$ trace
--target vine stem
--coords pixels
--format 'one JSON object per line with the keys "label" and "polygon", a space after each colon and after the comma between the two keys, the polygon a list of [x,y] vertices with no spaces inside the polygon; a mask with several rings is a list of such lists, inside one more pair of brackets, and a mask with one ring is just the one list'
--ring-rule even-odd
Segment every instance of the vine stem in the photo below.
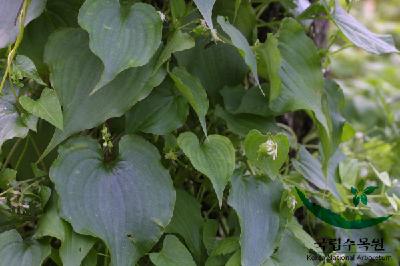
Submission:
{"label": "vine stem", "polygon": [[1,82],[0,85],[0,95],[1,93],[5,83],[10,72],[12,61],[13,61],[16,54],[17,50],[21,43],[23,38],[24,32],[24,24],[28,7],[31,1],[32,0],[24,0],[21,10],[18,17],[19,25],[19,32],[17,36],[17,38],[13,47],[9,53],[7,59],[7,64],[6,69]]}

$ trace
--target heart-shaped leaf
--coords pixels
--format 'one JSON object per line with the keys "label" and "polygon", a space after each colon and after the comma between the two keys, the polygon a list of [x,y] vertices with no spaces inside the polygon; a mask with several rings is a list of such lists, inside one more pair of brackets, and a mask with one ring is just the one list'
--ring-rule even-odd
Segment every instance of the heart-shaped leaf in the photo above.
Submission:
{"label": "heart-shaped leaf", "polygon": [[126,6],[120,6],[119,0],[87,0],[81,8],[79,14],[78,21],[82,28],[89,32],[90,38],[90,49],[104,62],[104,71],[93,92],[101,88],[115,78],[117,74],[128,68],[142,66],[148,63],[157,50],[161,43],[162,27],[162,22],[160,16],[152,6],[144,3],[136,3],[130,7]]}
{"label": "heart-shaped leaf", "polygon": [[194,110],[198,116],[204,133],[207,137],[207,133],[205,117],[207,113],[209,107],[209,103],[206,92],[201,83],[196,77],[190,74],[183,68],[179,67],[175,67],[171,73],[170,71],[170,77],[174,80],[175,84],[178,89],[187,100]]}
{"label": "heart-shaped leaf", "polygon": [[64,131],[56,130],[52,139],[43,156],[45,155],[61,142],[74,133],[97,126],[109,118],[121,116],[139,100],[148,95],[155,84],[150,83],[153,72],[153,62],[143,67],[134,68],[123,72],[104,89],[90,96],[91,91],[100,77],[102,69],[102,62],[89,50],[88,41],[88,35],[83,30],[77,29],[63,29],[51,35],[45,51],[45,60],[51,70],[50,80],[59,97],[63,107],[64,125]]}
{"label": "heart-shaped leaf", "polygon": [[186,248],[179,240],[178,238],[172,235],[167,235],[164,240],[163,245],[163,249],[158,253],[150,253],[149,255],[152,262],[157,266],[196,266],[190,253]]}
{"label": "heart-shaped leaf", "polygon": [[210,179],[218,198],[220,206],[222,205],[223,192],[232,175],[235,168],[235,150],[230,140],[226,137],[219,135],[210,135],[205,139],[204,143],[200,143],[196,135],[190,132],[187,132],[180,134],[177,140],[180,147],[191,162],[195,169],[207,176]]}
{"label": "heart-shaped leaf", "polygon": [[217,20],[224,32],[229,36],[231,40],[233,45],[237,48],[240,54],[244,59],[245,62],[250,69],[253,76],[256,82],[256,85],[260,85],[257,72],[257,61],[255,55],[252,50],[248,42],[241,32],[232,25],[222,17],[218,16]]}
{"label": "heart-shaped leaf", "polygon": [[50,171],[50,176],[60,197],[60,211],[63,218],[70,222],[76,232],[98,237],[104,241],[110,251],[113,265],[133,265],[144,253],[148,252],[161,235],[164,228],[171,220],[175,198],[175,192],[168,171],[161,165],[158,150],[151,144],[140,137],[129,135],[122,138],[120,142],[118,159],[111,163],[105,163],[100,146],[94,140],[87,137],[79,137],[69,141],[59,149],[59,157],[53,164]]}
{"label": "heart-shaped leaf", "polygon": [[238,215],[241,229],[240,241],[241,251],[241,265],[248,266],[261,265],[265,260],[271,256],[274,250],[280,226],[279,204],[281,199],[282,191],[282,185],[278,182],[269,182],[265,180],[261,180],[254,177],[243,177],[235,174],[232,180],[232,187],[228,201],[229,205],[233,207]]}
{"label": "heart-shaped leaf", "polygon": [[[265,135],[261,134],[258,130],[251,130],[247,135],[244,142],[245,150],[246,155],[250,163],[259,169],[264,174],[268,176],[273,179],[278,177],[280,168],[285,162],[288,158],[289,148],[289,142],[287,136],[283,134],[269,135]],[[271,146],[269,148],[268,144]]]}
{"label": "heart-shaped leaf", "polygon": [[62,130],[63,128],[63,119],[61,107],[57,95],[55,91],[48,88],[45,88],[42,92],[41,97],[36,101],[27,96],[21,96],[19,99],[21,106],[28,112],[47,121],[52,124],[56,127]]}
{"label": "heart-shaped leaf", "polygon": [[9,230],[11,231],[6,231],[0,234],[0,266],[36,266],[42,265],[43,262],[50,254],[51,249],[49,245],[45,245],[38,242],[34,240],[30,241],[24,241],[16,230]]}

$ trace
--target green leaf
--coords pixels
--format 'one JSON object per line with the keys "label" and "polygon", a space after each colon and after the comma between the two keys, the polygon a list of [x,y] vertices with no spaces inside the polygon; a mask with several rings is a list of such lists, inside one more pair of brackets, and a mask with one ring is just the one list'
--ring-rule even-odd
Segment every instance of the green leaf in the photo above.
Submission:
{"label": "green leaf", "polygon": [[246,114],[240,114],[234,115],[224,110],[221,106],[217,105],[215,111],[215,115],[223,119],[227,123],[228,130],[240,136],[245,137],[251,129],[256,129],[262,132],[275,132],[279,129],[276,124],[273,118],[269,117],[264,117],[256,115]]}
{"label": "green leaf", "polygon": [[[0,49],[15,41],[19,31],[19,22],[18,18],[20,13],[20,9],[22,5],[24,0],[15,0],[11,1],[7,0],[0,0],[0,5],[1,7],[0,12],[0,16],[2,20],[0,24]],[[26,25],[41,14],[46,4],[46,0],[32,0],[29,5],[28,8],[24,23]]]}
{"label": "green leaf", "polygon": [[226,266],[240,266],[241,264],[241,254],[240,250],[239,250],[235,252],[229,259],[225,265]]}
{"label": "green leaf", "polygon": [[171,218],[175,199],[175,192],[168,171],[161,165],[158,150],[151,144],[140,137],[128,134],[121,139],[117,159],[112,162],[106,162],[102,155],[102,150],[96,141],[88,137],[78,137],[69,141],[59,149],[59,156],[50,169],[50,175],[60,198],[60,208],[61,216],[70,223],[75,231],[82,234],[98,237],[103,240],[110,251],[112,265],[132,265],[155,244]]}
{"label": "green leaf", "polygon": [[367,196],[365,193],[362,193],[360,197],[361,202],[365,205],[367,205],[368,201]]}
{"label": "green leaf", "polygon": [[187,33],[183,33],[182,31],[178,30],[176,30],[172,35],[161,53],[157,62],[156,69],[166,62],[167,62],[173,53],[193,48],[195,46],[195,42],[193,38]]}
{"label": "green leaf", "polygon": [[209,107],[209,103],[206,92],[201,83],[196,77],[190,74],[183,68],[179,67],[175,67],[172,72],[169,73],[174,82],[177,88],[187,100],[192,107],[196,113],[200,121],[201,126],[205,135],[207,136],[206,120],[205,119]]}
{"label": "green leaf", "polygon": [[17,53],[25,55],[31,59],[35,64],[39,73],[43,76],[47,76],[48,72],[47,65],[44,63],[43,58],[45,46],[51,33],[63,27],[78,27],[77,18],[80,8],[84,0],[71,0],[67,1],[63,0],[51,0],[47,2],[46,7],[41,15],[30,23],[25,29],[23,39]]}
{"label": "green leaf", "polygon": [[297,221],[294,217],[288,224],[287,228],[289,229],[298,242],[302,243],[307,249],[310,249],[314,251],[318,254],[322,256],[324,256],[323,250],[317,245],[315,245],[316,242],[313,237],[309,235]]}
{"label": "green leaf", "polygon": [[[252,87],[246,90],[243,85],[238,85],[234,87],[224,87],[220,92],[223,98],[226,110],[233,114],[252,114],[267,117],[274,115],[272,111],[269,107],[267,99],[265,98],[257,87]],[[261,88],[264,89],[264,86]]]}
{"label": "green leaf", "polygon": [[24,117],[19,114],[15,106],[16,104],[16,98],[11,92],[6,82],[6,85],[3,91],[3,95],[0,95],[0,148],[5,141],[15,138],[23,138],[29,133],[29,129],[36,130],[36,125],[37,119],[30,115]]}
{"label": "green leaf", "polygon": [[363,190],[363,194],[364,193],[367,195],[369,195],[373,193],[378,187],[376,186],[369,186]]}
{"label": "green leaf", "polygon": [[299,153],[298,151],[299,156],[298,160],[293,160],[292,163],[295,169],[307,180],[319,188],[330,191],[337,199],[341,198],[336,186],[336,171],[340,162],[344,159],[344,156],[339,149],[334,154],[329,160],[328,165],[327,174],[324,174],[322,166],[320,161],[312,156],[303,146],[300,146]]}
{"label": "green leaf", "polygon": [[45,56],[45,60],[51,71],[50,80],[59,97],[63,107],[64,127],[64,131],[56,130],[52,139],[46,150],[42,156],[44,156],[72,134],[95,127],[112,117],[118,117],[122,115],[127,111],[139,100],[148,95],[154,86],[152,78],[153,68],[153,63],[147,65],[143,67],[130,69],[122,73],[102,90],[93,95],[89,95],[95,85],[101,74],[102,68],[102,64],[98,58],[89,50],[88,43],[88,36],[83,30],[75,29],[64,29],[53,34],[50,39],[46,47]]}
{"label": "green leaf", "polygon": [[50,255],[51,249],[49,245],[45,245],[38,242],[34,240],[28,241],[24,241],[16,230],[12,229],[14,230],[6,231],[0,234],[0,266],[37,266],[41,265],[46,258]]}
{"label": "green leaf", "polygon": [[104,70],[92,93],[98,90],[111,81],[121,72],[129,68],[141,66],[147,64],[156,52],[161,43],[162,29],[162,22],[160,17],[152,5],[141,3],[137,3],[129,7],[120,5],[118,0],[87,0],[81,8],[79,14],[78,20],[81,27],[88,31],[90,38],[90,48],[102,61],[104,65]]}
{"label": "green leaf", "polygon": [[158,253],[150,253],[149,256],[151,261],[157,266],[196,266],[190,253],[182,243],[175,236],[171,235],[167,235],[164,240],[162,250]]}
{"label": "green leaf", "polygon": [[214,28],[212,18],[212,10],[216,0],[193,0],[200,12],[206,22],[208,27],[213,30]]}
{"label": "green leaf", "polygon": [[178,20],[184,16],[186,12],[186,5],[185,0],[172,0],[170,1],[169,2],[171,11],[172,17],[173,15],[174,20]]}
{"label": "green leaf", "polygon": [[270,85],[270,89],[269,100],[272,101],[278,97],[280,93],[281,89],[281,80],[279,74],[282,60],[279,48],[278,47],[279,43],[277,38],[273,34],[268,34],[266,42],[255,47],[255,52],[258,59],[258,70],[260,75],[264,78],[269,80]]}
{"label": "green leaf", "polygon": [[176,201],[173,214],[171,221],[165,231],[168,233],[178,234],[183,237],[186,245],[189,249],[193,255],[196,261],[200,261],[202,253],[201,232],[203,226],[204,220],[201,215],[201,207],[198,201],[192,196],[185,191],[177,189],[176,194]]}
{"label": "green leaf", "polygon": [[185,122],[189,112],[188,105],[186,99],[175,90],[174,89],[174,84],[169,80],[167,80],[158,87],[146,98],[134,106],[126,115],[126,131],[129,133],[134,133],[140,131],[147,133],[162,135],[169,133],[182,126]]}
{"label": "green leaf", "polygon": [[217,14],[224,17],[227,17],[234,27],[235,26],[245,36],[247,40],[251,41],[257,38],[256,36],[257,34],[255,29],[257,21],[256,13],[252,6],[252,3],[248,1],[236,0],[219,0],[214,4],[213,14]]}
{"label": "green leaf", "polygon": [[351,188],[351,192],[353,195],[357,195],[358,191],[356,188],[352,187]]}
{"label": "green leaf", "polygon": [[224,32],[229,36],[231,40],[233,45],[237,48],[241,56],[243,57],[246,64],[249,67],[256,82],[256,85],[260,86],[257,71],[257,61],[255,55],[246,39],[238,29],[233,26],[221,16],[218,16],[217,20]]}
{"label": "green leaf", "polygon": [[[258,168],[262,173],[268,176],[273,179],[277,178],[279,175],[279,171],[282,166],[288,158],[289,148],[289,142],[287,136],[283,134],[271,135],[264,135],[257,130],[251,130],[247,135],[244,142],[244,147],[246,156],[251,164]],[[273,155],[265,153],[267,152],[262,149],[266,149],[262,146],[265,145],[268,140],[272,140],[277,146],[276,147],[277,155],[275,159]]]}
{"label": "green leaf", "polygon": [[4,190],[7,189],[7,188],[12,181],[16,180],[17,171],[13,169],[8,168],[4,168],[6,169],[0,171],[0,189]]}
{"label": "green leaf", "polygon": [[205,88],[211,101],[217,101],[220,97],[219,91],[225,86],[234,86],[241,83],[249,70],[240,55],[234,47],[228,44],[218,42],[217,44],[208,45],[208,41],[205,39],[198,39],[194,48],[181,52],[175,53],[174,55],[177,59],[179,66],[185,67],[186,70],[194,76],[198,77]]}
{"label": "green leaf", "polygon": [[282,23],[278,34],[279,48],[281,56],[281,67],[279,73],[281,81],[281,90],[279,96],[270,103],[270,108],[276,112],[283,113],[303,109],[313,111],[318,121],[319,121],[328,133],[329,129],[325,115],[322,109],[322,98],[324,83],[319,54],[317,49],[313,42],[305,33],[302,26],[292,18],[285,18]]}
{"label": "green leaf", "polygon": [[248,266],[261,265],[265,260],[271,256],[274,250],[274,243],[277,238],[280,225],[279,204],[281,199],[282,189],[281,183],[257,179],[254,177],[245,177],[234,175],[232,182],[232,187],[228,202],[230,206],[234,208],[239,218],[241,230],[240,240],[241,250],[241,262],[243,266]]}
{"label": "green leaf", "polygon": [[357,207],[360,201],[360,197],[356,195],[353,197],[353,203],[355,207]]}
{"label": "green leaf", "polygon": [[13,72],[15,72],[19,73],[24,77],[26,77],[33,80],[37,83],[41,85],[46,85],[40,77],[38,73],[35,65],[32,61],[32,60],[27,57],[23,55],[17,55],[13,62]]}
{"label": "green leaf", "polygon": [[375,34],[368,29],[356,19],[348,13],[337,3],[335,8],[331,15],[332,15],[333,21],[338,27],[341,31],[352,43],[370,53],[378,54],[391,53],[397,53],[398,51],[395,46],[392,36],[388,35]]}
{"label": "green leaf", "polygon": [[266,262],[261,265],[264,266],[288,266],[292,265],[301,266],[314,266],[314,261],[307,259],[307,255],[309,252],[308,247],[304,246],[302,242],[299,240],[288,230],[286,230],[280,243],[278,249]]}
{"label": "green leaf", "polygon": [[219,256],[228,255],[233,253],[240,248],[239,242],[237,237],[227,237],[223,239],[219,241],[218,241],[215,247],[211,253],[211,256]]}
{"label": "green leaf", "polygon": [[208,254],[210,254],[214,248],[217,242],[217,233],[219,225],[218,224],[217,220],[211,219],[207,219],[204,224],[203,227],[203,235],[202,233],[203,239],[203,243],[206,249]]}
{"label": "green leaf", "polygon": [[19,102],[24,109],[28,112],[47,121],[56,127],[62,130],[63,128],[63,117],[61,107],[57,95],[55,91],[48,88],[44,88],[42,92],[41,97],[36,101],[27,96],[22,96],[19,98]]}
{"label": "green leaf", "polygon": [[38,226],[34,236],[36,238],[41,238],[47,236],[55,237],[61,241],[61,245],[59,249],[59,256],[64,266],[80,265],[82,261],[86,256],[97,240],[88,236],[78,234],[74,232],[69,224],[64,221],[59,217],[57,205],[57,197],[53,194],[48,205],[46,207],[45,213],[40,218],[38,222]]}
{"label": "green leaf", "polygon": [[220,207],[222,204],[223,192],[232,175],[235,168],[235,150],[229,138],[219,135],[211,135],[207,137],[203,143],[199,143],[197,136],[189,131],[184,133],[180,134],[177,140],[180,147],[191,162],[195,169],[202,173],[210,179],[216,193]]}

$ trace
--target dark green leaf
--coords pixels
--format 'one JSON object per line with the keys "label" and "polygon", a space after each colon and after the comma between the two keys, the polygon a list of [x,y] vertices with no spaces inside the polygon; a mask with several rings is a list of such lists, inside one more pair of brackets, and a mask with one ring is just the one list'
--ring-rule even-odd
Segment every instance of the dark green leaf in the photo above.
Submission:
{"label": "dark green leaf", "polygon": [[164,240],[163,245],[163,249],[158,253],[150,253],[149,256],[151,261],[157,266],[196,266],[190,253],[182,243],[175,236],[171,235],[167,235]]}
{"label": "dark green leaf", "polygon": [[205,39],[196,40],[196,46],[192,49],[181,52],[175,54],[179,65],[185,67],[186,70],[193,75],[199,78],[206,90],[210,100],[215,101],[220,97],[219,92],[224,86],[234,86],[242,82],[248,70],[248,69],[241,57],[234,47],[230,45],[221,43],[213,44],[209,47]]}
{"label": "dark green leaf", "polygon": [[53,164],[50,171],[50,176],[60,197],[60,211],[63,218],[70,222],[74,230],[79,233],[98,237],[104,241],[111,253],[111,260],[113,265],[132,265],[154,245],[171,219],[175,198],[175,192],[168,171],[161,165],[158,150],[151,144],[140,137],[132,135],[122,137],[120,142],[118,159],[111,163],[104,162],[101,149],[95,140],[85,137],[76,138],[69,141],[59,149],[59,157]]}
{"label": "dark green leaf", "polygon": [[241,32],[233,26],[226,20],[222,16],[218,16],[217,20],[219,24],[225,33],[229,36],[231,40],[233,45],[237,48],[240,54],[244,59],[245,62],[250,69],[254,78],[256,82],[256,85],[260,86],[257,71],[257,61],[255,55],[252,50],[248,42]]}
{"label": "dark green leaf", "polygon": [[[93,91],[94,92],[98,90],[111,81],[121,72],[129,68],[134,67],[142,66],[148,63],[157,50],[161,43],[162,27],[162,21],[153,6],[142,3],[137,3],[129,7],[121,7],[118,0],[87,0],[81,8],[79,12],[79,23],[85,30],[89,32],[90,40],[90,48],[102,61],[104,65],[104,69]],[[126,15],[122,10],[128,9]]]}
{"label": "dark green leaf", "polygon": [[363,194],[364,193],[367,195],[369,195],[373,193],[378,187],[376,186],[369,186],[363,190]]}
{"label": "dark green leaf", "polygon": [[351,192],[353,195],[357,195],[358,191],[356,188],[352,187],[351,188]]}
{"label": "dark green leaf", "polygon": [[158,87],[146,98],[134,106],[126,115],[126,131],[129,133],[134,133],[140,131],[147,133],[162,135],[166,134],[182,126],[184,123],[188,114],[189,108],[186,99],[177,92],[173,84],[170,80],[167,80]]}
{"label": "dark green leaf", "polygon": [[360,197],[356,195],[356,196],[353,197],[353,203],[355,207],[357,207],[360,201]]}
{"label": "dark green leaf", "polygon": [[197,78],[189,73],[183,68],[179,67],[175,67],[171,73],[170,71],[170,76],[174,81],[177,88],[182,94],[186,99],[192,107],[198,116],[202,128],[205,135],[207,136],[206,120],[205,119],[209,107],[209,103],[206,92],[201,83]]}
{"label": "dark green leaf", "polygon": [[183,190],[177,190],[176,197],[176,201],[173,214],[171,221],[166,229],[166,233],[171,233],[178,234],[183,237],[185,243],[193,255],[196,261],[200,261],[202,244],[201,241],[201,232],[204,221],[201,215],[201,207],[194,197],[189,194]]}
{"label": "dark green leaf", "polygon": [[365,193],[362,193],[360,197],[361,202],[365,205],[367,205],[368,201],[367,196]]}

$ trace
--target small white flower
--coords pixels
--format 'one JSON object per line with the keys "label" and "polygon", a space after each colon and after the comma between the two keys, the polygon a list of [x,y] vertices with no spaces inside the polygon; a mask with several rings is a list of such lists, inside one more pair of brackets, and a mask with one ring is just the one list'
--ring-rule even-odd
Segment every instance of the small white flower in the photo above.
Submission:
{"label": "small white flower", "polygon": [[165,14],[160,11],[157,11],[160,17],[163,22],[167,19],[166,18]]}
{"label": "small white flower", "polygon": [[267,155],[271,156],[273,160],[276,160],[278,153],[278,144],[274,141],[272,139],[268,139],[266,142],[262,143],[259,147],[259,154],[262,155]]}

